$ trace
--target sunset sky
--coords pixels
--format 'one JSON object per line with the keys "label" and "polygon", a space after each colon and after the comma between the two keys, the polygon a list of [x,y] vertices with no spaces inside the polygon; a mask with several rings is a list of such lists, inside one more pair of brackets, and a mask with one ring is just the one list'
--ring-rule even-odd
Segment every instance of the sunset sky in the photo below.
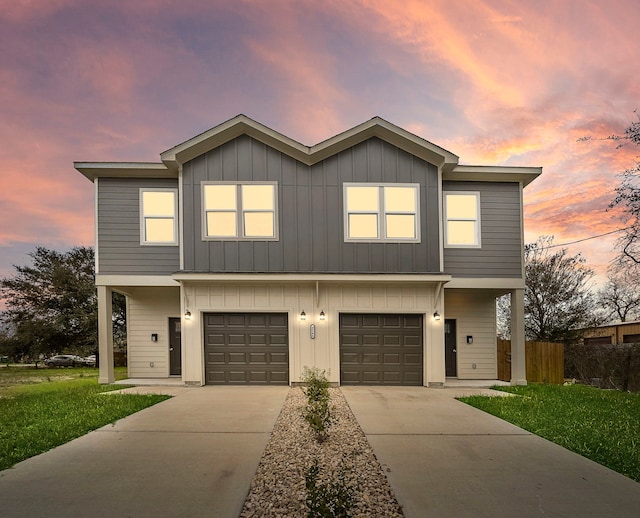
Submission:
{"label": "sunset sky", "polygon": [[[460,164],[542,166],[544,174],[525,190],[525,239],[532,242],[540,235],[554,234],[556,243],[566,243],[622,228],[618,213],[606,211],[621,171],[634,165],[640,149],[604,141],[580,142],[579,137],[620,133],[637,118],[633,111],[640,108],[640,46],[637,41],[640,7],[638,0],[489,0],[483,1],[449,0],[232,0],[0,0],[0,277],[13,273],[12,264],[26,264],[36,244],[60,250],[94,243],[93,185],[73,168],[73,161],[159,161],[159,153],[241,113],[309,146],[378,115],[460,156]],[[590,266],[602,273],[612,257],[616,234],[569,247],[571,253],[583,252]]]}

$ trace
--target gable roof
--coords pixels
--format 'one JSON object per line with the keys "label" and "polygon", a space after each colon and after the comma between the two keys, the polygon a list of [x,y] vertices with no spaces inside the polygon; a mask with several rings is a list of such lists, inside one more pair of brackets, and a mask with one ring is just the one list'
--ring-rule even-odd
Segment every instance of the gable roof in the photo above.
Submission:
{"label": "gable roof", "polygon": [[239,115],[162,153],[160,158],[169,168],[174,164],[182,164],[241,135],[245,134],[307,165],[312,165],[368,139],[372,137],[377,137],[394,145],[439,167],[452,168],[458,163],[458,157],[452,153],[397,126],[377,117],[310,147],[304,145],[243,115]]}
{"label": "gable roof", "polygon": [[458,156],[379,117],[374,118],[310,147],[300,143],[246,116],[241,114],[161,153],[161,163],[74,162],[75,168],[92,181],[101,176],[132,177],[177,177],[179,166],[242,135],[247,135],[307,165],[312,165],[373,137],[377,137],[440,168],[445,180],[462,181],[521,181],[525,187],[542,172],[542,168],[485,166],[458,166]]}

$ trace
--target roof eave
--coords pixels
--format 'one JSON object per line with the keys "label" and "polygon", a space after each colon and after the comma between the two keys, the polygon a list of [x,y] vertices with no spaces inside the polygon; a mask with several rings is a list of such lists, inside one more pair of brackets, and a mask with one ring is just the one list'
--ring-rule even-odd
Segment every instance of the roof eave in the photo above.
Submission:
{"label": "roof eave", "polygon": [[103,177],[119,177],[156,178],[178,178],[177,169],[169,167],[163,163],[149,162],[74,162],[74,167],[87,178],[93,182],[96,178]]}
{"label": "roof eave", "polygon": [[473,181],[496,182],[521,182],[524,188],[542,174],[542,167],[523,167],[501,166],[481,166],[457,165],[456,167],[444,173],[443,180],[450,181]]}

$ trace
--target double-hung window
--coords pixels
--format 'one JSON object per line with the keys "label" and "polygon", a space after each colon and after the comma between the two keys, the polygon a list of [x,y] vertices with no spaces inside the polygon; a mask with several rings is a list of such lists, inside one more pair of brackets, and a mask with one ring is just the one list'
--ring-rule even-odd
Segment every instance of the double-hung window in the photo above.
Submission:
{"label": "double-hung window", "polygon": [[445,232],[445,246],[455,248],[480,248],[481,244],[480,215],[480,192],[451,192],[444,192]]}
{"label": "double-hung window", "polygon": [[420,242],[419,209],[419,184],[381,184],[359,183],[345,183],[343,187],[344,201],[344,227],[345,241],[388,242]]}
{"label": "double-hung window", "polygon": [[206,182],[202,184],[203,228],[203,239],[210,240],[278,240],[277,213],[277,185],[272,182],[248,182],[244,183]]}
{"label": "double-hung window", "polygon": [[147,189],[144,188],[139,190],[140,208],[140,241],[142,245],[167,246],[174,246],[178,244],[177,203],[177,189],[171,189],[153,188]]}

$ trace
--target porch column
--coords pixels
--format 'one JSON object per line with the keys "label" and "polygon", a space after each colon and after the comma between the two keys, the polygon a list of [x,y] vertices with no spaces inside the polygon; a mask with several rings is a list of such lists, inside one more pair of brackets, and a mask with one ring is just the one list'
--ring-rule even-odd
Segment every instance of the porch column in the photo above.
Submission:
{"label": "porch column", "polygon": [[106,384],[115,382],[114,371],[113,334],[112,305],[112,290],[106,286],[97,286],[98,300],[98,334],[99,356],[99,384]]}
{"label": "porch column", "polygon": [[524,316],[524,289],[511,290],[511,385],[527,385],[526,372],[525,345]]}

